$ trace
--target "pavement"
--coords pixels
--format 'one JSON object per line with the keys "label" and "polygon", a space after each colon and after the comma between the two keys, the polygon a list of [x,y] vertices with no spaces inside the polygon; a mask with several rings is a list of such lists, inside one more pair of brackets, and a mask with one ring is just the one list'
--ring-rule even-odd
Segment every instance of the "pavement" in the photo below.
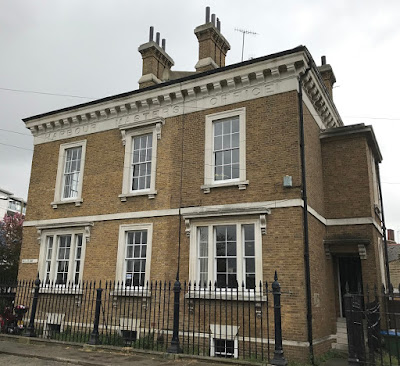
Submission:
{"label": "pavement", "polygon": [[29,365],[36,366],[57,366],[76,365],[93,366],[124,365],[147,366],[151,365],[160,366],[168,365],[187,366],[220,366],[225,364],[236,365],[251,365],[251,362],[243,362],[228,359],[215,363],[215,359],[211,359],[206,357],[196,357],[184,355],[178,355],[166,354],[159,352],[132,350],[132,348],[121,348],[106,346],[98,346],[80,345],[64,342],[58,342],[33,338],[20,337],[5,335],[0,335],[0,365],[15,366]]}
{"label": "pavement", "polygon": [[[59,342],[37,338],[30,338],[5,335],[0,334],[0,364],[10,366],[20,366],[29,364],[31,366],[69,366],[73,365],[94,366],[124,365],[147,366],[153,365],[158,366],[170,365],[183,366],[206,366],[241,365],[254,365],[254,363],[229,359],[219,359],[217,363],[215,358],[203,357],[184,355],[175,355],[158,352],[134,350],[131,348],[122,348],[107,346],[98,346],[82,345],[65,342]],[[330,359],[322,365],[325,366],[348,366],[347,359]]]}

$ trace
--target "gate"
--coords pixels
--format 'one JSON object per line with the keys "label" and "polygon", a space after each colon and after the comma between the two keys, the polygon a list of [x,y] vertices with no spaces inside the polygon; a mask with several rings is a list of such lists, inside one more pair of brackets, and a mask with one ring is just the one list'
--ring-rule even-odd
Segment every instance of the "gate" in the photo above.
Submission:
{"label": "gate", "polygon": [[383,287],[380,294],[375,286],[373,297],[371,298],[368,288],[365,297],[362,293],[353,294],[347,293],[345,296],[345,309],[348,338],[348,351],[349,349],[348,361],[350,365],[400,365],[400,291],[394,292],[392,286],[387,290]]}

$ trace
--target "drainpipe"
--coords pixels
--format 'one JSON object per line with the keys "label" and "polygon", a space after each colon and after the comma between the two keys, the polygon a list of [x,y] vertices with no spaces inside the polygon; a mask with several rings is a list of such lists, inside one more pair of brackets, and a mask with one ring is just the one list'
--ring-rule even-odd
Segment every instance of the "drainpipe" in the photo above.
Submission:
{"label": "drainpipe", "polygon": [[299,114],[300,143],[301,165],[302,190],[303,210],[303,228],[304,250],[305,281],[306,285],[307,322],[310,360],[314,366],[313,338],[312,325],[312,314],[311,291],[310,266],[309,249],[308,217],[307,187],[306,182],[305,148],[304,130],[303,107],[302,82],[303,79],[311,69],[310,65],[303,74],[299,75],[298,82],[298,92]]}
{"label": "drainpipe", "polygon": [[386,230],[385,220],[384,215],[383,202],[381,184],[379,165],[377,163],[375,164],[376,168],[378,185],[379,192],[381,216],[382,232],[383,240],[384,244],[385,260],[386,273],[387,285],[387,289],[388,287],[390,292],[392,288],[391,286],[390,273],[388,259],[387,237]]}

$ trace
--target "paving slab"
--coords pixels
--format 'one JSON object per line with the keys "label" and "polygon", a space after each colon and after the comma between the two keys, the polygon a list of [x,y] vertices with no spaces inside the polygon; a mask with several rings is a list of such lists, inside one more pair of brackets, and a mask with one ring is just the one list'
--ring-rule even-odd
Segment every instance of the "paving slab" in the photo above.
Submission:
{"label": "paving slab", "polygon": [[65,342],[58,342],[31,338],[7,336],[0,335],[0,364],[9,366],[14,365],[35,365],[45,366],[49,365],[60,366],[68,365],[99,366],[120,365],[151,366],[149,365],[161,366],[166,365],[189,366],[220,366],[224,364],[237,365],[237,364],[248,365],[252,363],[235,360],[228,360],[221,359],[220,362],[214,362],[206,358],[199,358],[181,355],[176,356],[159,352],[134,352],[131,348],[123,349],[113,349],[110,347],[103,347],[84,345],[79,345],[69,344]]}

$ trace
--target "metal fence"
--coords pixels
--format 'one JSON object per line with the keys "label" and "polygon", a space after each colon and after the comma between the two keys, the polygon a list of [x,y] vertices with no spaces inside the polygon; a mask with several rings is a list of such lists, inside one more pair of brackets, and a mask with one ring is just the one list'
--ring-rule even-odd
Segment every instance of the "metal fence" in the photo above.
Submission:
{"label": "metal fence", "polygon": [[360,291],[356,294],[347,293],[344,297],[349,349],[349,364],[358,365],[400,365],[400,289],[396,290],[391,286],[387,289],[384,287],[371,289],[367,288],[364,294]]}
{"label": "metal fence", "polygon": [[260,283],[256,288],[246,289],[244,285],[239,285],[235,288],[217,288],[216,284],[206,286],[188,282],[151,282],[142,287],[132,287],[120,282],[83,282],[79,284],[58,285],[54,283],[43,284],[38,281],[19,281],[15,283],[0,282],[0,314],[4,308],[22,304],[29,307],[29,311],[24,315],[24,335],[74,342],[109,345],[147,349],[164,352],[181,353],[204,356],[235,358],[257,361],[266,361],[278,364],[285,362],[282,346],[280,296],[282,296],[276,274],[271,290],[267,283]]}

